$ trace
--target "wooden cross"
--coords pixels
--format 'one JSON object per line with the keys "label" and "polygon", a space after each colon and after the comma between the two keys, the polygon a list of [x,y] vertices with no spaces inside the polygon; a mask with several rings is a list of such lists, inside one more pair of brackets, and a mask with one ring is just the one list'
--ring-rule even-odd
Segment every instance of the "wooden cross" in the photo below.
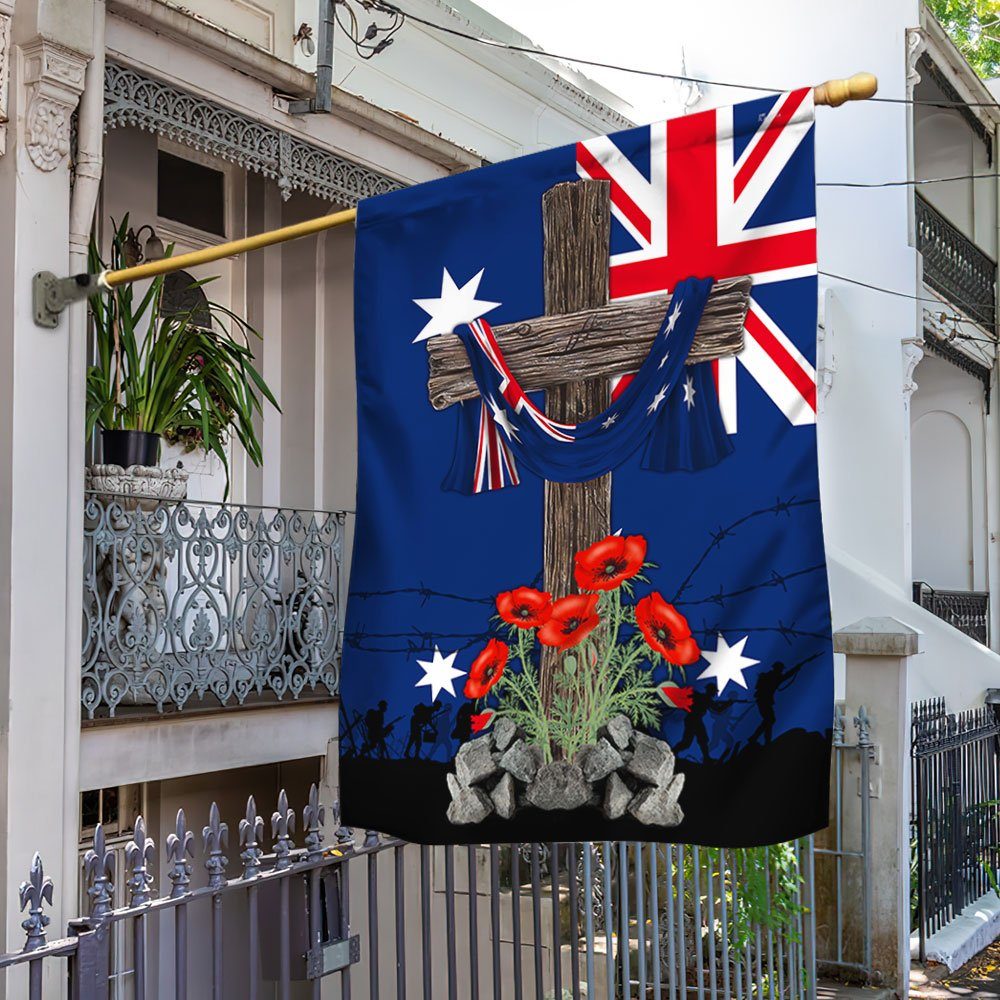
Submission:
{"label": "wooden cross", "polygon": [[[647,355],[670,304],[670,294],[609,303],[610,186],[608,181],[584,180],[557,184],[543,195],[544,269],[545,315],[493,328],[494,333],[511,371],[526,391],[546,390],[546,414],[556,421],[574,424],[591,419],[611,405],[609,377],[636,371]],[[544,587],[556,597],[576,592],[572,555],[611,533],[611,478],[610,473],[584,483],[545,482],[543,545]],[[751,283],[749,276],[717,282],[708,299],[686,363],[691,364],[736,355],[743,348],[743,329]],[[456,336],[438,336],[427,341],[429,364],[428,393],[435,410],[479,396],[464,346]],[[552,704],[557,653],[545,648],[541,664],[541,695],[547,708]]]}

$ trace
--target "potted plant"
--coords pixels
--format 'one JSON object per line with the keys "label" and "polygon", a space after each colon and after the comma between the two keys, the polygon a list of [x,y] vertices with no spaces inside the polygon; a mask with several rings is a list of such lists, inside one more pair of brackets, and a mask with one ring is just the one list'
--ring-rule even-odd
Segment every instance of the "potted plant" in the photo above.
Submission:
{"label": "potted plant", "polygon": [[[103,463],[123,467],[157,465],[161,437],[183,438],[218,456],[226,472],[226,495],[230,486],[226,447],[229,435],[234,433],[254,465],[262,462],[261,446],[252,422],[265,399],[277,408],[275,397],[255,367],[250,338],[261,336],[251,325],[221,304],[200,297],[199,307],[167,312],[163,307],[164,277],[154,278],[141,296],[131,283],[89,299],[95,334],[95,362],[87,370],[87,435],[101,429]],[[128,216],[114,230],[110,268],[121,268],[128,228]],[[95,273],[106,268],[93,239],[90,248],[90,270]],[[213,279],[192,282],[198,289]]]}

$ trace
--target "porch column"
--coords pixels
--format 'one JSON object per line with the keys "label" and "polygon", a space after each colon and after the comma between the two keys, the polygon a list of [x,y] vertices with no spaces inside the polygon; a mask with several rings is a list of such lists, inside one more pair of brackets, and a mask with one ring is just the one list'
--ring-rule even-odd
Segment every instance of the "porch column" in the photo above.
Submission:
{"label": "porch column", "polygon": [[[834,633],[834,652],[846,654],[846,706],[849,719],[864,706],[869,720],[874,756],[870,763],[870,836],[868,860],[873,969],[878,981],[896,991],[901,1000],[908,996],[910,949],[909,873],[910,847],[909,709],[907,695],[907,667],[910,657],[920,652],[922,633],[894,618],[865,618]],[[844,808],[845,830],[860,830],[863,792],[860,788],[860,759],[853,755],[845,759]],[[863,907],[845,906],[845,935],[860,941],[865,928]]]}
{"label": "porch column", "polygon": [[[0,157],[0,465],[0,931],[3,950],[20,949],[26,942],[18,906],[18,884],[27,877],[34,852],[40,852],[45,873],[56,885],[48,937],[59,938],[78,905],[75,846],[78,829],[78,789],[66,787],[79,744],[79,707],[67,671],[80,671],[79,656],[67,663],[67,630],[80,634],[79,608],[71,619],[68,597],[70,570],[80,563],[68,555],[83,545],[78,529],[82,490],[74,458],[83,446],[77,415],[70,412],[71,386],[84,375],[70,366],[69,316],[64,313],[56,330],[43,329],[33,322],[32,275],[40,270],[69,274],[70,118],[82,91],[92,41],[93,9],[91,2],[66,4],[57,0],[18,0],[11,19],[9,42],[0,53],[9,63],[6,151]],[[46,962],[46,996],[65,992],[63,963]],[[15,972],[7,982],[8,997],[27,996],[25,981]]]}

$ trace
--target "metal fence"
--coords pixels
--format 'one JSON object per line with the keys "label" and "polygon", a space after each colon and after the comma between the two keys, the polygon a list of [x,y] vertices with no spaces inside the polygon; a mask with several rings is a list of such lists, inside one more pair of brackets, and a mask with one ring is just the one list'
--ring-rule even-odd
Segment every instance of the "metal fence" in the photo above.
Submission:
{"label": "metal fence", "polygon": [[915,885],[913,920],[919,935],[920,959],[924,960],[927,938],[991,888],[987,868],[995,872],[1000,864],[1000,753],[1000,721],[991,706],[948,715],[943,697],[915,703],[912,707],[912,808],[911,823]]}
{"label": "metal fence", "polygon": [[85,499],[84,611],[82,704],[89,717],[114,713],[122,705],[182,709],[192,700],[210,696],[224,704],[262,695],[296,698],[316,688],[333,695],[338,689],[342,629],[340,572],[345,514],[203,503],[142,500],[91,493]]}
{"label": "metal fence", "polygon": [[[324,813],[314,785],[302,814],[303,847],[293,846],[296,816],[282,791],[269,825],[269,854],[264,854],[264,824],[251,797],[237,831],[241,870],[232,876],[226,855],[230,832],[213,802],[196,864],[194,839],[181,810],[161,861],[139,818],[120,865],[99,827],[82,866],[88,916],[71,922],[68,937],[47,941],[45,906],[53,901],[53,889],[37,856],[21,892],[26,940],[23,952],[0,956],[11,996],[57,996],[68,974],[73,1000],[161,997],[318,997],[325,979],[324,995],[359,1000],[577,998],[780,998],[810,1000],[816,996],[811,842],[745,851],[630,843],[523,844],[476,847],[416,847],[369,832],[357,837],[333,818],[332,846],[323,845]],[[126,880],[129,905],[112,909],[113,881]]]}
{"label": "metal fence", "polygon": [[913,583],[913,601],[970,637],[985,645],[989,645],[989,592],[943,590],[934,588],[921,580]]}
{"label": "metal fence", "polygon": [[923,260],[923,278],[926,284],[940,293],[974,320],[992,333],[996,330],[996,263],[971,240],[919,195],[915,193],[915,211],[917,246]]}

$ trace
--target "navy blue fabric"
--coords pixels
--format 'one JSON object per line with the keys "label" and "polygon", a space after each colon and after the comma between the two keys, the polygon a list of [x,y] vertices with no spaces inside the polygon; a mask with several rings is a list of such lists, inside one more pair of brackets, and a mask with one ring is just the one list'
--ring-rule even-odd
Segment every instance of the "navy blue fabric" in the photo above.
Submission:
{"label": "navy blue fabric", "polygon": [[[657,373],[655,350],[618,403],[614,453],[603,446],[599,420],[581,425],[566,452],[537,437],[525,415],[505,408],[521,439],[509,442],[522,481],[516,487],[469,495],[467,485],[481,408],[479,400],[437,411],[428,401],[426,345],[413,342],[429,317],[414,301],[439,295],[445,267],[460,288],[483,269],[478,298],[501,303],[484,317],[494,327],[544,314],[542,195],[555,184],[578,179],[575,148],[569,145],[365,200],[359,207],[355,263],[355,305],[358,424],[357,512],[342,665],[341,774],[344,821],[426,843],[600,839],[659,840],[735,846],[789,839],[825,826],[833,682],[831,629],[819,494],[815,422],[790,423],[747,364],[736,364],[738,433],[725,433],[711,364],[683,367],[684,347]],[[678,771],[686,775],[683,825],[652,830],[630,817],[607,822],[598,810],[523,810],[513,820],[458,826],[447,822],[447,776],[466,733],[462,688],[473,661],[489,640],[499,635],[495,595],[519,586],[542,587],[544,478],[576,481],[612,469],[611,531],[645,538],[649,564],[637,596],[656,590],[685,617],[702,652],[745,641],[746,689],[731,683],[720,696],[701,675],[710,664],[703,658],[686,668],[681,683],[712,703],[695,732],[688,711],[666,710],[654,735],[675,747]],[[817,277],[800,268],[792,277],[753,283],[752,306],[766,313],[806,364],[815,364]],[[753,225],[768,226],[815,215],[811,132],[754,215]],[[461,672],[414,753],[411,736],[415,712],[433,702],[430,688],[418,685],[436,646]],[[737,152],[775,101],[771,97],[738,106],[732,118]],[[649,169],[649,129],[630,129],[611,138],[640,171]],[[648,428],[645,409],[658,386],[649,372],[668,377],[671,388]],[[696,273],[676,294],[703,299],[713,275]],[[613,221],[612,253],[631,251],[636,241],[617,219]],[[685,309],[670,337],[689,343],[696,309]],[[365,738],[371,712],[387,727],[377,747]],[[494,378],[471,350],[477,383],[488,391]],[[664,663],[650,667],[657,684],[669,677]],[[690,376],[695,406],[688,407],[683,389]],[[668,175],[670,186],[685,183],[679,168]],[[782,681],[768,694],[764,674]],[[530,395],[543,408],[544,392]]]}

